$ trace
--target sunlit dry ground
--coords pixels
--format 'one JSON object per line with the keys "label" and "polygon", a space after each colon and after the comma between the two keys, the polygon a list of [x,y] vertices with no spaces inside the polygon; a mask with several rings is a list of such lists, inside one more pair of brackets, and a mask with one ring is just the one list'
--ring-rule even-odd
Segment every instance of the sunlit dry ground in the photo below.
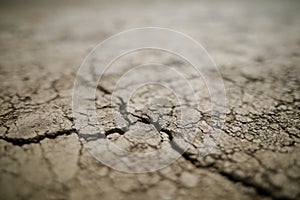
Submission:
{"label": "sunlit dry ground", "polygon": [[[129,1],[86,2],[76,1],[42,1],[26,2],[0,2],[0,124],[0,199],[277,199],[300,199],[300,164],[299,151],[300,135],[299,131],[300,41],[300,3],[296,1],[253,1],[249,2],[237,1],[220,2],[216,1]],[[219,67],[222,74],[227,94],[226,121],[221,130],[221,136],[215,149],[206,157],[197,156],[197,146],[210,128],[204,102],[200,102],[203,107],[199,110],[200,118],[196,125],[196,131],[200,137],[190,147],[181,158],[167,167],[155,172],[139,174],[122,173],[105,166],[92,157],[83,146],[75,128],[71,108],[73,84],[77,70],[85,57],[94,46],[108,37],[121,31],[133,28],[152,26],[171,28],[186,33],[204,46]],[[161,88],[145,88],[138,92],[130,106],[130,112],[120,114],[131,116],[130,120],[138,122],[133,126],[128,126],[128,131],[117,131],[111,126],[109,113],[111,108],[106,103],[114,86],[112,82],[121,74],[108,74],[103,84],[105,88],[96,91],[100,100],[96,102],[98,113],[106,129],[109,138],[117,144],[132,151],[141,151],[158,148],[167,142],[178,127],[167,126],[168,134],[155,129],[154,124],[143,116],[152,112],[147,107],[140,112],[139,107],[160,98],[173,99],[172,95]],[[140,127],[166,139],[139,141],[132,140],[130,134],[141,131]],[[205,86],[200,80],[189,78],[196,87],[196,94],[204,94]],[[185,69],[183,64],[167,56],[163,62],[179,69]],[[146,55],[138,54],[132,57],[131,63],[139,63],[148,58]],[[176,118],[176,110],[171,106],[166,121]],[[119,65],[130,65],[129,61],[123,60]]]}

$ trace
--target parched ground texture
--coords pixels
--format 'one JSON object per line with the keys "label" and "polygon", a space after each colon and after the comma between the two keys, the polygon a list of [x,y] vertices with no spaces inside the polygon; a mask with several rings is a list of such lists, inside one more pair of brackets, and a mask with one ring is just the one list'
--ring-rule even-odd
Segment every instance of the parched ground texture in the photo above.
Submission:
{"label": "parched ground texture", "polygon": [[[54,1],[10,2],[0,2],[0,106],[0,199],[269,199],[300,199],[300,143],[299,110],[300,88],[300,3],[296,1],[229,1],[225,2],[209,1],[176,1],[164,2],[158,1],[64,2]],[[72,112],[72,94],[76,73],[82,61],[95,45],[112,35],[124,30],[147,26],[154,26],[170,28],[186,33],[204,46],[219,67],[226,89],[226,121],[220,129],[221,135],[214,150],[207,156],[197,156],[197,150],[203,139],[212,129],[210,125],[209,95],[202,80],[190,75],[187,64],[170,55],[154,52],[138,52],[115,63],[115,67],[119,67],[124,70],[142,63],[155,56],[163,63],[183,72],[194,87],[201,100],[195,110],[199,115],[199,119],[191,126],[179,127],[176,123],[179,111],[173,93],[158,85],[148,85],[138,90],[127,106],[121,99],[114,107],[108,103],[116,81],[125,71],[108,71],[97,91],[96,107],[99,119],[104,127],[108,139],[123,148],[133,152],[151,151],[169,145],[179,128],[198,134],[187,150],[178,160],[166,167],[157,171],[146,173],[125,173],[110,168],[95,159],[83,146],[84,142],[100,140],[104,138],[95,136],[81,137],[75,127]],[[116,112],[126,122],[120,127],[116,127],[112,120],[112,111]],[[144,134],[150,135],[152,139],[142,140],[138,139]],[[174,80],[170,80],[179,88],[182,86]],[[156,110],[158,104],[163,110]]]}

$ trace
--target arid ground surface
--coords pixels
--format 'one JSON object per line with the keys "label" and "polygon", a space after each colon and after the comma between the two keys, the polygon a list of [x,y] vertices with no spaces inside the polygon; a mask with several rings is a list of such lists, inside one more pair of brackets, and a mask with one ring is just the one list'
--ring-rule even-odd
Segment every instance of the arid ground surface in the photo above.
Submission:
{"label": "arid ground surface", "polygon": [[[27,199],[167,199],[300,199],[300,128],[299,124],[300,74],[300,1],[221,1],[171,1],[167,2],[155,1],[109,1],[105,2],[57,1],[5,1],[0,4],[0,200]],[[170,55],[158,54],[160,61],[185,73],[201,100],[197,109],[200,118],[191,126],[182,127],[177,124],[178,108],[173,94],[158,85],[149,85],[139,89],[127,106],[122,102],[113,107],[108,103],[116,81],[125,71],[120,70],[108,72],[96,94],[96,106],[99,119],[103,126],[108,139],[124,149],[134,152],[145,152],[157,149],[170,144],[170,139],[176,137],[176,133],[180,128],[197,134],[194,141],[180,158],[165,168],[150,173],[126,173],[115,170],[96,160],[83,146],[85,142],[101,140],[101,137],[81,137],[74,125],[75,120],[72,114],[72,92],[77,71],[84,58],[97,44],[113,34],[133,28],[148,26],[165,27],[180,31],[192,37],[203,45],[220,69],[226,90],[226,120],[222,127],[218,127],[221,134],[216,146],[210,154],[204,157],[197,154],[197,150],[206,135],[212,131],[210,124],[209,95],[202,80],[191,76],[186,64]],[[121,60],[114,65],[124,70],[148,60],[150,55],[154,57],[158,55],[150,51],[137,53]],[[123,128],[114,127],[112,111],[117,112],[125,121]],[[143,134],[150,135],[151,139],[139,140]],[[163,109],[163,113],[152,108],[158,105]],[[169,82],[176,84],[176,79]],[[175,87],[181,88],[181,83]]]}

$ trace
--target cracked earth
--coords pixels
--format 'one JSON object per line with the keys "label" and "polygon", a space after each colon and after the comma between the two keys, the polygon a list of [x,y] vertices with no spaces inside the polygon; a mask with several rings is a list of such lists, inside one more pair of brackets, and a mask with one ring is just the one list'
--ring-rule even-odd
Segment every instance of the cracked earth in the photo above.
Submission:
{"label": "cracked earth", "polygon": [[[299,125],[300,73],[300,42],[299,1],[234,2],[197,1],[185,2],[143,2],[139,1],[111,3],[107,2],[42,2],[34,1],[26,3],[13,1],[1,3],[0,22],[0,86],[0,199],[267,199],[300,199],[300,129]],[[197,40],[205,47],[220,69],[226,91],[226,119],[222,126],[212,127],[209,93],[203,80],[194,76],[192,67],[171,54],[150,50],[132,53],[114,63],[97,86],[95,103],[98,120],[103,128],[104,134],[84,134],[76,129],[72,112],[72,92],[77,71],[82,61],[95,45],[114,34],[127,29],[147,26],[157,26],[171,28],[187,34]],[[189,106],[189,96],[183,99],[184,104],[180,106],[173,92],[157,84],[149,84],[136,90],[128,103],[119,97],[110,102],[118,79],[130,68],[155,60],[181,72],[194,88],[199,104],[191,110],[199,117],[190,123],[180,120],[180,107]],[[107,139],[121,148],[133,153],[149,152],[169,145],[176,153],[183,153],[176,141],[177,133],[184,130],[189,147],[175,162],[157,171],[146,173],[126,173],[115,170],[96,160],[83,145]],[[207,156],[200,156],[198,151],[205,137],[213,131],[218,131],[220,135],[213,150]],[[130,88],[133,83],[142,77],[132,76],[128,83],[117,89],[119,93]],[[181,90],[185,90],[182,84],[171,77],[168,82]],[[94,78],[92,70],[89,77]]]}

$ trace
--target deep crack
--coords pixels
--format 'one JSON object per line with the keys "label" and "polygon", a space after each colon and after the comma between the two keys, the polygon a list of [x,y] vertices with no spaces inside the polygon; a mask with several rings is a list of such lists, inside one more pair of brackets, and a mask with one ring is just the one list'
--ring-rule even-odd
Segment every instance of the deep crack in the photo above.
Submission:
{"label": "deep crack", "polygon": [[75,129],[71,129],[67,130],[62,130],[52,133],[44,133],[46,134],[36,136],[31,138],[13,138],[4,136],[0,136],[0,139],[10,143],[14,145],[21,146],[25,145],[26,144],[38,143],[43,140],[47,138],[50,139],[54,139],[58,137],[58,136],[69,135],[73,133],[77,133],[77,130]]}

